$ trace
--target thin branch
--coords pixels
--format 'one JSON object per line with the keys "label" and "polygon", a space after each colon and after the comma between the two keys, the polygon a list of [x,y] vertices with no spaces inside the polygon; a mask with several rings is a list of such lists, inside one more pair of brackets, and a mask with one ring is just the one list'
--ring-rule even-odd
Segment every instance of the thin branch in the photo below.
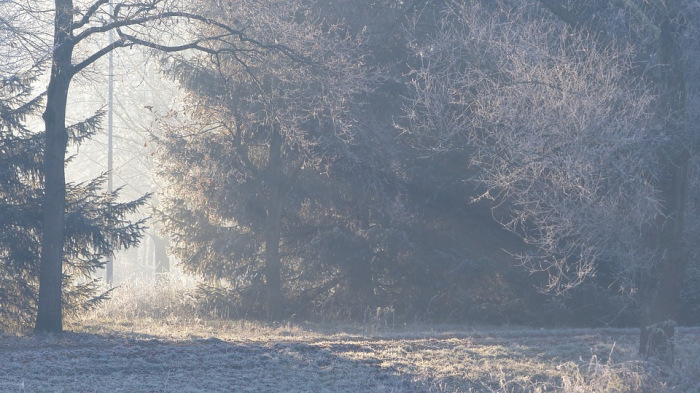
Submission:
{"label": "thin branch", "polygon": [[117,48],[129,46],[133,44],[128,43],[123,40],[118,40],[108,45],[97,51],[87,58],[72,67],[72,74],[74,75],[78,73],[88,66],[96,61],[105,55]]}
{"label": "thin branch", "polygon": [[559,19],[572,27],[579,27],[581,21],[569,10],[563,6],[561,1],[553,0],[540,0],[540,3]]}
{"label": "thin branch", "polygon": [[120,30],[117,30],[121,40],[130,43],[127,45],[138,45],[168,53],[179,52],[191,49],[195,49],[212,55],[223,52],[223,50],[217,50],[200,45],[203,42],[213,40],[213,38],[198,39],[186,44],[172,46],[160,44],[138,38],[132,35],[125,33]]}
{"label": "thin branch", "polygon": [[[75,74],[116,48],[130,46],[135,44],[169,53],[178,52],[193,49],[216,56],[225,53],[230,54],[234,60],[247,68],[247,64],[236,54],[240,52],[251,52],[261,54],[271,51],[277,51],[284,54],[293,61],[311,65],[315,64],[312,60],[305,57],[286,46],[277,44],[269,44],[247,37],[242,30],[235,29],[223,23],[195,14],[177,11],[159,13],[138,18],[132,18],[120,20],[100,26],[89,28],[74,36],[72,40],[74,45],[94,34],[107,32],[116,29],[121,39],[108,45],[74,66],[73,73]],[[120,28],[125,27],[143,25],[149,22],[179,18],[201,22],[221,29],[226,33],[195,40],[187,44],[171,46],[155,43],[123,32]],[[225,41],[226,36],[234,36],[242,43],[252,44],[253,48],[241,49],[232,44],[232,48],[214,49],[201,45],[206,42]],[[94,3],[83,18],[74,26],[79,27],[87,23],[90,15],[94,15],[98,8],[109,0],[100,0]],[[120,4],[116,7],[112,17],[118,19],[119,9],[124,4]],[[147,7],[138,12],[146,12],[155,8],[152,4]],[[248,70],[250,75],[254,77],[253,73]]]}
{"label": "thin branch", "polygon": [[597,42],[606,45],[611,41],[605,26],[601,24],[598,18],[587,18],[577,14],[568,9],[563,6],[561,1],[555,0],[539,0],[539,2],[553,14],[557,18],[571,27],[585,32],[595,38]]}
{"label": "thin branch", "polygon": [[83,16],[79,22],[73,24],[72,28],[73,30],[78,29],[89,23],[90,18],[94,15],[101,6],[109,3],[109,0],[99,0],[89,7],[89,8]]}
{"label": "thin branch", "polygon": [[[287,46],[278,44],[267,44],[249,37],[241,30],[233,28],[225,24],[203,16],[186,12],[176,11],[164,12],[139,18],[119,20],[108,24],[87,29],[75,36],[73,42],[76,44],[92,34],[108,32],[110,30],[124,27],[141,25],[159,20],[180,18],[204,23],[219,28],[228,33],[227,35],[236,36],[238,40],[245,43],[249,43],[261,49],[272,51],[279,51],[295,61],[312,64],[313,62],[302,55],[297,53]],[[142,45],[147,41],[138,39],[138,43]],[[115,8],[115,18],[118,15]],[[191,48],[183,48],[182,50],[187,49]],[[224,37],[224,34],[219,37]]]}

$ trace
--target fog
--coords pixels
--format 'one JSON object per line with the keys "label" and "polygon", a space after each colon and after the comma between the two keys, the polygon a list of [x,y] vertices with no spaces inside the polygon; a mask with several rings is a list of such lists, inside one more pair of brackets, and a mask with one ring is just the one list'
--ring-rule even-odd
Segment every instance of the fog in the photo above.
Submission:
{"label": "fog", "polygon": [[[164,116],[173,111],[182,111],[184,98],[177,83],[160,72],[156,56],[140,48],[114,53],[113,162],[112,180],[114,189],[120,189],[120,200],[134,200],[148,193],[153,194],[148,203],[131,216],[134,220],[149,217],[147,233],[137,248],[116,252],[113,286],[136,279],[150,281],[155,279],[154,240],[156,234],[152,211],[157,205],[160,182],[156,174],[156,165],[154,158],[153,134],[158,132],[155,122],[158,116]],[[67,116],[69,124],[82,121],[86,114],[108,109],[108,62],[106,58],[87,70],[86,76],[76,80],[69,97],[70,104]],[[108,129],[106,121],[101,131],[89,140],[77,146],[68,147],[72,158],[66,167],[66,178],[68,182],[85,182],[107,173]]]}
{"label": "fog", "polygon": [[[157,0],[142,2],[0,2],[0,174],[0,331],[61,333],[66,325],[93,334],[109,321],[174,321],[177,325],[264,321],[263,330],[298,323],[361,323],[362,336],[415,323],[582,328],[639,328],[638,353],[674,367],[676,326],[700,324],[700,244],[700,137],[696,128],[700,121],[700,7],[697,2],[591,1],[381,1],[245,0],[204,2]],[[554,377],[590,381],[610,371],[595,360],[586,375],[574,372]],[[285,363],[319,348],[283,348]],[[403,389],[422,389],[400,378],[392,381]],[[340,362],[327,356],[306,362]],[[109,77],[115,82],[112,97],[108,97]],[[112,283],[104,268],[113,262]],[[110,150],[114,169],[107,171]]]}

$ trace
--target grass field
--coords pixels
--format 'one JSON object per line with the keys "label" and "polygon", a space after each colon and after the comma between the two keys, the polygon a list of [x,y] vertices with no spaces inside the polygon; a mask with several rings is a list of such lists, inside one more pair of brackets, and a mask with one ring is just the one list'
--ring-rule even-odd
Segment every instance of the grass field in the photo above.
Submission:
{"label": "grass field", "polygon": [[0,336],[0,392],[383,392],[700,392],[700,328],[680,328],[677,342],[677,364],[672,369],[636,358],[637,331],[633,329],[531,329],[512,327],[437,326],[426,325],[394,326],[384,321],[339,325],[300,323],[268,324],[245,321],[221,321],[179,317],[174,314],[151,317],[138,313],[116,295],[110,306],[67,324],[69,332],[59,335],[16,334]]}

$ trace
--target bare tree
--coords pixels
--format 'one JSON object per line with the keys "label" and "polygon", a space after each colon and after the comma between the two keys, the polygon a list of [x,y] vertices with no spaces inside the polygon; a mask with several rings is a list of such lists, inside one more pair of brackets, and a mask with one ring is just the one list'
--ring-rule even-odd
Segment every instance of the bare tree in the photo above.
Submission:
{"label": "bare tree", "polygon": [[[637,280],[642,308],[641,322],[642,326],[639,351],[644,355],[661,357],[669,362],[673,360],[673,337],[677,318],[676,312],[689,254],[688,246],[684,240],[690,157],[697,152],[698,141],[697,131],[692,125],[696,116],[689,103],[697,99],[697,59],[692,60],[692,53],[697,51],[698,39],[697,13],[700,6],[697,1],[675,0],[602,2],[594,2],[588,6],[566,1],[542,0],[540,2],[558,18],[579,31],[593,34],[588,37],[600,45],[619,46],[619,42],[633,42],[635,46],[636,76],[644,80],[656,97],[651,111],[654,115],[654,126],[658,143],[651,147],[658,166],[648,180],[658,192],[659,208],[647,240],[651,246],[655,260],[648,268],[640,271]],[[624,18],[610,18],[616,14]]]}
{"label": "bare tree", "polygon": [[48,58],[51,36],[46,33],[45,25],[39,17],[38,21],[35,14],[41,11],[40,4],[28,4],[23,7],[18,7],[17,2],[8,0],[0,0],[0,76],[5,77],[45,63]]}
{"label": "bare tree", "polygon": [[[66,190],[64,170],[68,137],[66,129],[66,109],[69,89],[74,77],[96,61],[115,49],[139,45],[166,52],[197,50],[205,52],[214,57],[234,56],[241,51],[272,52],[278,51],[293,56],[292,52],[281,45],[275,43],[268,45],[248,37],[243,29],[229,26],[188,10],[189,2],[174,0],[150,0],[139,2],[118,2],[111,4],[109,0],[98,0],[91,2],[75,2],[71,0],[54,0],[53,5],[53,43],[50,47],[51,71],[46,97],[46,107],[43,115],[46,131],[44,166],[45,184],[45,198],[43,206],[43,225],[38,312],[35,331],[62,332],[62,306],[61,293]],[[194,34],[202,26],[209,26],[211,34],[205,37]],[[111,43],[102,44],[110,31],[117,32],[117,39]],[[39,18],[42,14],[39,10],[25,9],[29,14]],[[220,43],[215,50],[211,45],[215,42]],[[99,49],[93,50],[94,45],[100,45]]]}
{"label": "bare tree", "polygon": [[[686,93],[677,25],[680,2],[667,2],[662,14],[654,14],[659,24],[638,27],[632,22],[646,14],[635,2],[621,2],[620,13],[635,32],[652,30],[657,33],[652,43],[642,40],[616,40],[616,30],[606,30],[598,18],[584,18],[591,10],[576,12],[574,5],[543,1],[559,18],[554,18],[535,2],[519,1],[487,5],[476,2],[450,2],[441,20],[439,32],[428,40],[415,36],[414,51],[423,66],[414,71],[413,87],[417,94],[408,106],[408,117],[423,144],[432,149],[450,149],[457,141],[474,147],[472,161],[481,171],[480,180],[487,190],[483,197],[492,198],[511,212],[502,223],[520,234],[540,252],[521,257],[531,269],[549,271],[551,290],[566,290],[595,274],[598,263],[613,263],[618,269],[620,287],[638,295],[643,308],[640,353],[671,359],[675,314],[686,258],[683,240],[683,218],[689,148],[697,143],[686,127]],[[640,54],[655,46],[654,64],[640,62]]]}

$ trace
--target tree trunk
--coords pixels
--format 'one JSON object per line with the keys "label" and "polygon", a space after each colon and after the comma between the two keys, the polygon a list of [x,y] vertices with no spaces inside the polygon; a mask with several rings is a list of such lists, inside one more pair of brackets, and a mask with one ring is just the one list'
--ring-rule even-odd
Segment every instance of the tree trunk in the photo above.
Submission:
{"label": "tree trunk", "polygon": [[[344,250],[345,254],[338,257],[345,259],[350,265],[348,281],[350,293],[354,295],[362,308],[363,309],[367,307],[374,308],[376,304],[375,293],[374,295],[373,265],[372,261],[373,257],[372,252],[362,247],[353,240],[349,245],[350,249]],[[368,231],[374,231],[369,226],[369,212],[365,211],[359,221],[360,227]],[[356,205],[356,211],[362,211],[365,206]],[[376,241],[377,239],[373,238],[369,241]]]}
{"label": "tree trunk", "polygon": [[375,303],[374,294],[374,286],[372,278],[372,272],[371,255],[364,253],[355,253],[353,259],[349,261],[350,265],[348,280],[351,293],[355,295],[357,300],[361,302],[366,306],[373,307]]}
{"label": "tree trunk", "polygon": [[65,156],[68,137],[66,131],[65,118],[68,90],[72,76],[71,66],[73,46],[70,35],[72,20],[73,5],[71,0],[55,0],[56,7],[53,60],[51,74],[46,99],[46,107],[43,117],[46,129],[44,159],[44,199],[42,217],[42,230],[39,284],[38,313],[34,331],[43,332],[61,332],[63,328],[62,323],[62,271],[65,219],[64,215],[66,190],[65,185]]}
{"label": "tree trunk", "polygon": [[673,364],[673,345],[679,300],[686,266],[687,248],[683,241],[685,205],[688,182],[688,164],[690,155],[683,143],[685,130],[686,91],[684,70],[682,64],[682,52],[678,40],[678,25],[673,21],[679,9],[677,3],[660,23],[659,56],[662,67],[662,74],[659,86],[660,100],[659,115],[664,123],[664,131],[672,142],[660,150],[662,169],[659,178],[659,187],[664,205],[663,212],[657,224],[658,247],[660,260],[647,276],[642,279],[641,288],[642,312],[639,353],[647,357],[656,357],[669,364]]}
{"label": "tree trunk", "polygon": [[35,331],[56,332],[62,332],[62,270],[64,235],[65,185],[64,163],[67,138],[65,127],[60,126],[65,122],[60,118],[61,110],[56,110],[54,106],[65,106],[66,97],[65,93],[61,98],[60,91],[58,95],[49,93],[47,97],[48,102],[46,111],[44,115],[46,126],[46,136],[44,160],[44,169],[45,183],[43,213],[39,283],[38,313],[35,327]]}
{"label": "tree trunk", "polygon": [[158,235],[158,231],[154,230],[153,237],[154,248],[154,252],[155,274],[158,276],[162,276],[170,271],[170,263],[169,258],[167,254],[168,238],[163,238]]}
{"label": "tree trunk", "polygon": [[267,223],[265,241],[265,274],[267,289],[267,311],[269,320],[278,320],[281,316],[283,298],[281,288],[281,261],[279,249],[281,225],[282,200],[281,185],[282,166],[281,157],[282,138],[277,127],[273,126],[271,130],[271,134],[268,164],[269,198],[267,206]]}
{"label": "tree trunk", "polygon": [[668,163],[673,172],[669,174],[668,188],[662,190],[666,201],[664,218],[660,229],[659,240],[662,259],[651,272],[651,276],[646,278],[641,286],[642,309],[639,353],[646,357],[656,357],[669,364],[673,364],[674,356],[673,339],[675,331],[680,294],[684,277],[687,257],[687,248],[682,239],[683,235],[683,217],[688,175],[688,159],[683,156]]}

